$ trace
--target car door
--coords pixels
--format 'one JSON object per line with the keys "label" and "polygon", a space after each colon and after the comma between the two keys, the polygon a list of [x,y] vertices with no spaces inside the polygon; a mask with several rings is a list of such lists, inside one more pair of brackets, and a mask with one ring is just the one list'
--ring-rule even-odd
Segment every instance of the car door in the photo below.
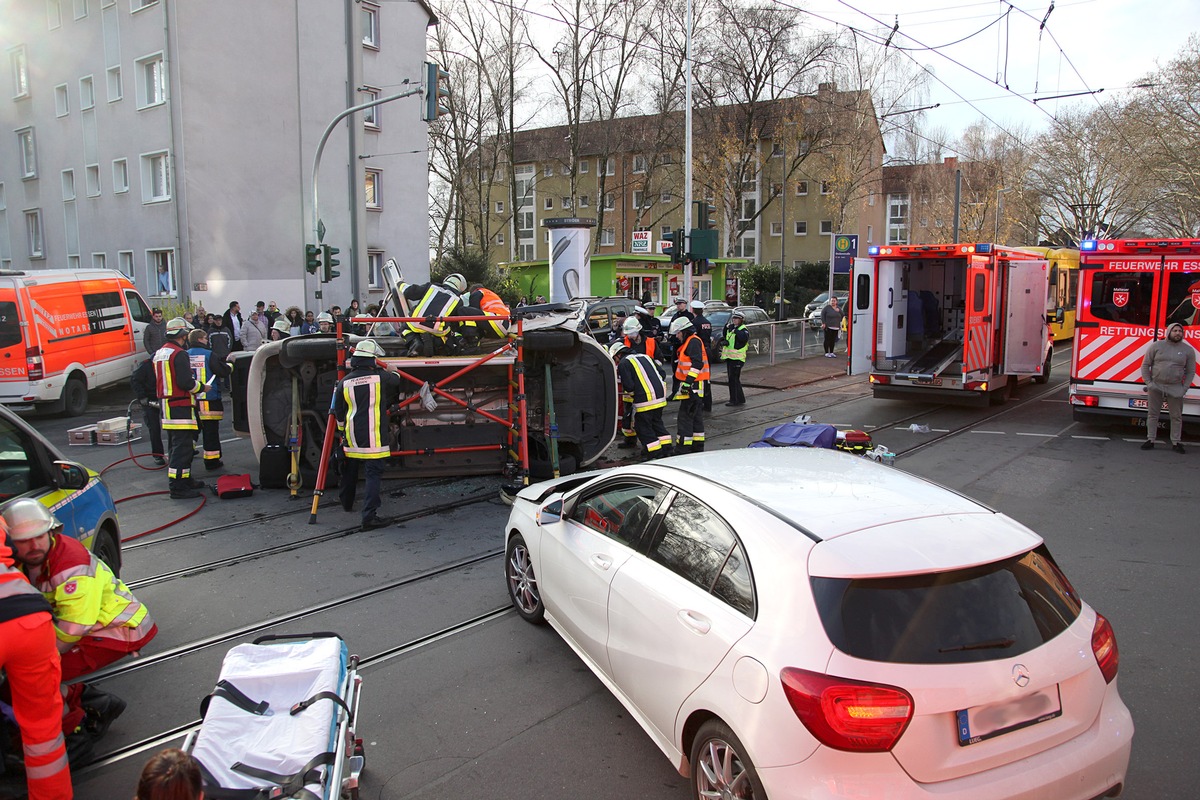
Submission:
{"label": "car door", "polygon": [[608,633],[608,605],[609,587],[614,577],[641,544],[646,527],[664,492],[656,485],[636,479],[623,479],[588,488],[570,504],[562,520],[545,528],[546,535],[542,543],[540,580],[544,604],[565,637],[604,674],[611,675],[605,646]]}
{"label": "car door", "polygon": [[614,683],[661,736],[671,741],[677,713],[685,700],[713,671],[736,642],[751,629],[755,612],[753,582],[743,548],[731,526],[706,504],[683,492],[674,492],[662,517],[651,524],[643,552],[628,560],[613,579],[609,603],[609,632],[607,648]]}

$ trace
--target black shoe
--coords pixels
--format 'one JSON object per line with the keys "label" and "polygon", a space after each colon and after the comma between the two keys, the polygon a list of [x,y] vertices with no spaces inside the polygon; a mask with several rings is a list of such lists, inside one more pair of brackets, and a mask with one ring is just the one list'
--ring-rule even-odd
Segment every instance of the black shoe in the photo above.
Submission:
{"label": "black shoe", "polygon": [[637,446],[636,438],[632,437],[625,437],[618,445],[618,449],[628,449],[633,448]]}
{"label": "black shoe", "polygon": [[65,744],[68,760],[73,769],[78,769],[90,763],[94,758],[94,741],[92,736],[81,724],[76,730],[65,737]]}
{"label": "black shoe", "polygon": [[126,707],[126,702],[115,695],[101,691],[90,685],[84,690],[82,701],[86,715],[83,725],[86,731],[91,734],[94,740],[98,740],[104,736],[112,722],[122,714]]}
{"label": "black shoe", "polygon": [[1155,444],[1154,440],[1147,440],[1141,445],[1140,449],[1145,450],[1150,450],[1154,448]]}
{"label": "black shoe", "polygon": [[367,531],[386,527],[392,524],[391,518],[387,517],[374,516],[362,522],[362,530]]}
{"label": "black shoe", "polygon": [[1186,451],[1182,443],[1175,443],[1172,447],[1173,451],[1185,455]]}
{"label": "black shoe", "polygon": [[206,488],[205,482],[194,478],[189,478],[190,484],[192,488],[197,489],[201,489]]}
{"label": "black shoe", "polygon": [[354,511],[354,507],[353,503],[347,504],[342,502],[341,506],[346,513],[350,513]]}
{"label": "black shoe", "polygon": [[196,488],[186,487],[179,487],[181,488],[171,490],[169,495],[171,499],[176,500],[200,498],[202,495]]}
{"label": "black shoe", "polygon": [[725,406],[730,407],[738,407],[746,404],[743,402],[731,402],[724,403]]}
{"label": "black shoe", "polygon": [[165,466],[167,462],[163,457],[155,454],[152,458],[154,464],[158,466]]}
{"label": "black shoe", "polygon": [[206,470],[211,471],[221,469],[224,465],[222,460],[218,459],[217,460],[207,461],[204,462],[204,466]]}

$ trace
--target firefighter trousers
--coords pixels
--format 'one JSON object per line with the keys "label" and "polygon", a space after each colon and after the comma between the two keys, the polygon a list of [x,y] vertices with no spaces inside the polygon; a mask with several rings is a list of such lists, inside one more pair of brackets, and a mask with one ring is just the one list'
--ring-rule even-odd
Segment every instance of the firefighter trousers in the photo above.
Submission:
{"label": "firefighter trousers", "polygon": [[635,414],[633,422],[638,441],[646,448],[646,452],[651,456],[657,457],[663,455],[663,448],[671,445],[671,437],[662,419],[663,407],[640,411]]}
{"label": "firefighter trousers", "polygon": [[694,391],[684,399],[680,401],[678,412],[676,438],[677,448],[683,448],[678,452],[687,452],[697,445],[696,450],[702,450],[705,438],[704,429],[704,411],[701,397]]}
{"label": "firefighter trousers", "polygon": [[210,420],[206,419],[199,422],[203,462],[207,470],[219,468],[222,455],[220,436],[220,420]]}
{"label": "firefighter trousers", "polygon": [[340,500],[344,509],[350,510],[355,500],[360,463],[364,466],[365,476],[364,496],[361,517],[364,523],[376,516],[381,504],[381,482],[386,459],[367,459],[348,457],[343,457],[340,481]]}
{"label": "firefighter trousers", "polygon": [[49,613],[41,612],[0,623],[0,664],[7,674],[14,712],[21,735],[29,800],[70,800],[73,794],[62,726],[63,701],[60,692],[61,671],[53,625]]}
{"label": "firefighter trousers", "polygon": [[194,429],[168,429],[168,472],[169,488],[173,491],[181,491],[192,487],[191,468],[194,457]]}

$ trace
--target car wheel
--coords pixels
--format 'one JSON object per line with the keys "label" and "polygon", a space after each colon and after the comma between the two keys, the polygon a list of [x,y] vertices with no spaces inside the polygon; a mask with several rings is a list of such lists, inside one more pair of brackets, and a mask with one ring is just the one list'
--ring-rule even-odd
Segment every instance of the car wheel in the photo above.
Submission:
{"label": "car wheel", "polygon": [[1033,377],[1033,382],[1037,384],[1046,384],[1050,378],[1051,372],[1051,360],[1052,354],[1048,354],[1043,365],[1042,375]]}
{"label": "car wheel", "polygon": [[64,413],[69,416],[80,416],[86,412],[88,399],[87,385],[83,378],[76,377],[70,377],[66,383],[63,390]]}
{"label": "car wheel", "polygon": [[95,555],[110,568],[115,576],[120,577],[121,565],[121,554],[114,535],[109,529],[105,528],[97,532],[94,548]]}
{"label": "car wheel", "polygon": [[506,550],[505,575],[509,595],[517,612],[525,621],[535,624],[543,623],[545,610],[541,599],[528,548],[521,535],[515,534],[510,539]]}
{"label": "car wheel", "polygon": [[700,728],[692,745],[690,761],[693,799],[700,800],[704,798],[733,798],[765,800],[766,794],[755,768],[740,741],[721,720],[710,720]]}

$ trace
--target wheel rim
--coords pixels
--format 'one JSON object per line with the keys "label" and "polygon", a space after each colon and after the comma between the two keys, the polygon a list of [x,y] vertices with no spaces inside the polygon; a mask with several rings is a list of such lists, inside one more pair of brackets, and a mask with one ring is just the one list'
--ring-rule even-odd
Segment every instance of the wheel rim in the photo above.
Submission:
{"label": "wheel rim", "polygon": [[700,755],[696,777],[698,796],[715,800],[728,800],[752,798],[754,794],[750,776],[740,756],[730,744],[720,739],[711,739],[706,742]]}
{"label": "wheel rim", "polygon": [[529,614],[535,613],[540,605],[536,579],[534,575],[527,548],[522,544],[517,544],[512,547],[507,564],[508,579],[510,594],[515,604],[522,613]]}

